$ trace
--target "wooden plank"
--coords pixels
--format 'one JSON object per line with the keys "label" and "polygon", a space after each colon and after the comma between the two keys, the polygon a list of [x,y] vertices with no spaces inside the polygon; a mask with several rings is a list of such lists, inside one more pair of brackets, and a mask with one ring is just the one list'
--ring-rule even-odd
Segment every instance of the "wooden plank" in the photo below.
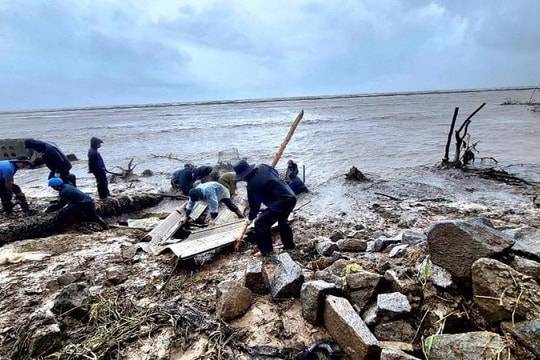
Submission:
{"label": "wooden plank", "polygon": [[214,227],[210,229],[206,229],[196,233],[191,234],[189,238],[176,244],[171,244],[166,247],[181,259],[186,259],[202,253],[234,243],[239,230],[242,226],[244,220],[239,220],[234,223]]}
{"label": "wooden plank", "polygon": [[179,228],[186,220],[185,211],[182,206],[174,211],[170,214],[156,226],[144,237],[143,241],[150,241],[150,245],[154,245],[159,244],[164,241],[170,238]]}

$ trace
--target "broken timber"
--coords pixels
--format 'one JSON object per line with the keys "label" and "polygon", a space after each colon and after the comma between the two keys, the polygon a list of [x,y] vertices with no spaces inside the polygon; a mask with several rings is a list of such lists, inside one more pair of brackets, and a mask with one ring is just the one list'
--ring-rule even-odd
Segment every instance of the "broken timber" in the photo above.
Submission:
{"label": "broken timber", "polygon": [[[59,231],[63,225],[60,220],[60,211],[49,213],[43,213],[35,215],[12,219],[0,224],[0,246],[10,242],[33,238],[45,237],[53,234]],[[162,199],[162,196],[151,194],[142,194],[144,195],[124,196],[103,200],[96,204],[98,213],[103,217],[109,217],[137,211],[157,205]]]}
{"label": "broken timber", "polygon": [[[190,258],[208,251],[214,250],[234,243],[239,230],[244,222],[244,220],[238,219],[235,214],[230,211],[225,209],[221,209],[218,216],[215,220],[213,225],[201,230],[193,231],[187,239],[173,239],[174,235],[186,221],[185,209],[182,205],[180,208],[174,211],[148,234],[142,239],[149,242],[139,242],[139,247],[144,251],[155,255],[159,255],[166,250],[171,250],[181,260]],[[207,207],[203,201],[197,203],[190,214],[190,218],[194,220],[199,218]],[[245,207],[245,202],[239,205],[241,212]]]}

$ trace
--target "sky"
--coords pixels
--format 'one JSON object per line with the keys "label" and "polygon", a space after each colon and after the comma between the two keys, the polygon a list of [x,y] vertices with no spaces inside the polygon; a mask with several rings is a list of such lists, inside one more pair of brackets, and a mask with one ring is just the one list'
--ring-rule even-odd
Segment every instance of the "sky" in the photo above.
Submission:
{"label": "sky", "polygon": [[9,111],[159,103],[334,95],[525,86],[537,86],[540,80],[540,1],[532,0],[277,0],[0,0],[0,111]]}

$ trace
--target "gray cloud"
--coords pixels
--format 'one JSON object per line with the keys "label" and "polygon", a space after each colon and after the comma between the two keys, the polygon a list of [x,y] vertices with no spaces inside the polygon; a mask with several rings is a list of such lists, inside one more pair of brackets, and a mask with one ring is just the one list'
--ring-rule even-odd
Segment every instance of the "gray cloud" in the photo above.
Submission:
{"label": "gray cloud", "polygon": [[540,35],[540,3],[534,0],[507,1],[449,1],[391,0],[383,2],[371,0],[317,1],[224,1],[202,0],[197,2],[156,0],[151,2],[137,1],[104,1],[20,0],[0,3],[0,70],[0,110],[87,106],[161,102],[358,93],[534,85],[540,78],[538,66]]}

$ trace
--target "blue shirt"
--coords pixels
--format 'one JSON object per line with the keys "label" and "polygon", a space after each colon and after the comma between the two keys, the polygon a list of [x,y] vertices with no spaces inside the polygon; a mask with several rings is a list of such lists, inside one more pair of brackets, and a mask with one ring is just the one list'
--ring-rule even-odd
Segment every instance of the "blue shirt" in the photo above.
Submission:
{"label": "blue shirt", "polygon": [[12,180],[14,176],[14,175],[18,169],[16,165],[8,160],[2,160],[4,161],[0,161],[0,179],[8,180]]}
{"label": "blue shirt", "polygon": [[[201,183],[195,187],[202,190],[203,197],[201,201],[204,201],[208,204],[210,213],[217,213],[219,209],[219,202],[223,199],[230,198],[230,194],[228,189],[224,186],[218,182],[210,181],[211,182]],[[196,203],[190,199],[186,207],[187,211],[191,211]]]}

